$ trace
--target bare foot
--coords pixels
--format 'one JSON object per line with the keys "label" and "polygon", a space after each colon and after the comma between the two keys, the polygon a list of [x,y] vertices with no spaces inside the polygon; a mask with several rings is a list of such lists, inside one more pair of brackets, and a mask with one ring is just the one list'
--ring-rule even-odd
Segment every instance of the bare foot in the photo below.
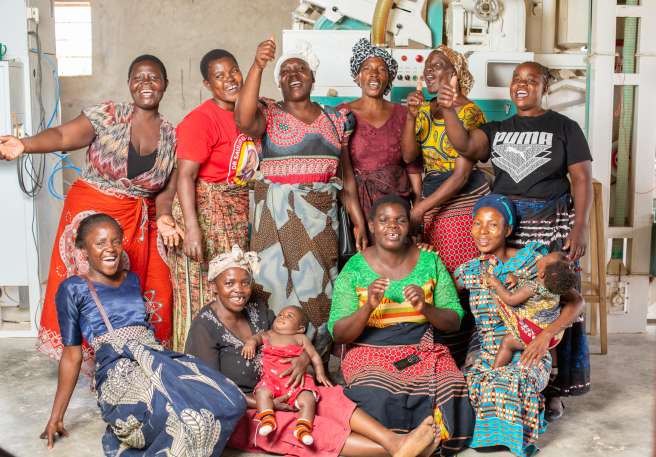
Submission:
{"label": "bare foot", "polygon": [[439,435],[436,435],[434,427],[434,420],[432,416],[427,416],[420,425],[407,435],[405,436],[401,446],[393,455],[393,457],[407,457],[428,456],[432,454],[439,444]]}

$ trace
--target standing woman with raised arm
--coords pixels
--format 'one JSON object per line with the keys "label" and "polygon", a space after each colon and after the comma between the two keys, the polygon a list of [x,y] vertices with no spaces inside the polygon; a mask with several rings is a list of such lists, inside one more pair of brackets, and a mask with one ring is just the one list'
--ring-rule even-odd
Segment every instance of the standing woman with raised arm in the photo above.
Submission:
{"label": "standing woman with raised arm", "polygon": [[342,201],[351,217],[358,249],[363,249],[367,244],[365,223],[359,204],[348,151],[348,139],[353,127],[353,116],[347,109],[323,108],[309,99],[319,62],[307,42],[301,42],[295,51],[280,57],[275,65],[274,78],[282,92],[283,101],[257,104],[263,70],[274,58],[276,46],[273,39],[260,43],[235,108],[235,121],[244,134],[261,139],[261,171],[263,179],[255,182],[255,211],[251,243],[251,248],[258,253],[265,267],[255,277],[255,281],[268,297],[268,304],[276,312],[289,305],[298,305],[305,309],[313,325],[319,328],[319,339],[329,339],[325,324],[328,319],[334,281],[337,275],[337,194],[340,187],[339,175],[343,177]]}
{"label": "standing woman with raised arm", "polygon": [[[404,156],[406,162],[412,162],[420,153],[423,158],[425,176],[423,181],[422,200],[412,208],[411,219],[416,226],[424,223],[424,236],[426,241],[435,247],[450,274],[461,264],[477,256],[478,252],[470,233],[472,208],[480,197],[489,193],[489,186],[483,174],[476,166],[475,162],[461,156],[457,148],[453,146],[445,130],[444,115],[436,97],[425,103],[421,90],[408,95],[408,114],[415,119],[416,144],[414,149],[408,149]],[[448,84],[451,76],[456,75],[458,79],[457,93],[454,106],[458,118],[469,131],[485,123],[484,114],[477,105],[467,98],[475,81],[469,71],[466,58],[461,54],[445,46],[441,45],[430,53],[425,63],[424,78],[428,92],[433,95],[439,93],[442,87]]]}
{"label": "standing woman with raised arm", "polygon": [[[175,129],[159,112],[159,105],[168,85],[166,70],[162,62],[153,55],[141,55],[131,63],[128,73],[128,85],[133,101],[128,103],[107,101],[87,108],[74,120],[22,140],[11,136],[0,136],[0,159],[13,160],[25,153],[41,153],[75,150],[88,146],[86,166],[81,176],[71,187],[66,196],[53,250],[39,332],[39,350],[59,359],[63,349],[55,304],[55,295],[61,282],[73,275],[85,273],[88,268],[87,258],[75,247],[74,240],[80,220],[94,213],[106,213],[118,221],[124,233],[124,265],[139,277],[150,320],[159,341],[166,345],[170,343],[172,290],[169,271],[163,250],[158,249],[158,228],[166,244],[172,246],[180,241],[171,214],[171,204],[175,190]],[[93,373],[93,351],[85,344],[83,372],[89,376]]]}
{"label": "standing woman with raised arm", "polygon": [[216,48],[206,53],[199,64],[205,88],[210,91],[212,97],[191,111],[177,127],[177,167],[178,171],[177,192],[173,205],[173,214],[177,224],[185,228],[184,245],[168,251],[174,286],[173,333],[173,350],[183,350],[189,328],[192,320],[203,306],[214,299],[213,289],[207,279],[207,262],[216,256],[228,251],[236,244],[242,249],[248,249],[248,230],[249,200],[246,182],[252,177],[257,166],[257,151],[253,140],[240,132],[234,121],[234,106],[243,84],[243,77],[235,57],[228,51]]}
{"label": "standing woman with raised arm", "polygon": [[[510,88],[510,95],[518,110],[517,114],[504,121],[487,123],[479,129],[467,131],[458,119],[453,105],[457,95],[457,78],[453,77],[448,85],[440,90],[439,103],[444,113],[447,133],[453,145],[466,157],[474,161],[491,159],[495,172],[493,191],[510,197],[518,211],[519,224],[509,240],[511,246],[522,247],[533,241],[547,245],[550,251],[562,250],[567,252],[570,261],[575,262],[585,253],[586,245],[585,239],[592,196],[591,169],[591,155],[585,136],[576,122],[561,114],[542,108],[541,101],[548,88],[549,71],[538,62],[525,62],[515,68]],[[555,374],[544,394],[549,398],[547,418],[554,420],[562,416],[564,408],[560,396],[585,394],[590,389],[589,370],[589,355],[583,322],[578,321],[565,331],[563,339],[556,349]],[[536,340],[547,347],[546,337],[541,334]]]}

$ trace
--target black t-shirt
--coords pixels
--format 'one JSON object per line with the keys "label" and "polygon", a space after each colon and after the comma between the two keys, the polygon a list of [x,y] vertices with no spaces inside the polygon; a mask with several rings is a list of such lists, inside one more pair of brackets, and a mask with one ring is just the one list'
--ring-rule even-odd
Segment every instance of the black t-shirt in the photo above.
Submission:
{"label": "black t-shirt", "polygon": [[505,120],[486,123],[479,128],[487,135],[490,144],[491,158],[495,173],[493,192],[502,194],[544,199],[554,198],[570,191],[570,185],[568,179],[568,166],[582,161],[593,160],[585,137],[579,125],[571,119],[559,113],[550,110],[539,116],[533,117],[514,116]]}

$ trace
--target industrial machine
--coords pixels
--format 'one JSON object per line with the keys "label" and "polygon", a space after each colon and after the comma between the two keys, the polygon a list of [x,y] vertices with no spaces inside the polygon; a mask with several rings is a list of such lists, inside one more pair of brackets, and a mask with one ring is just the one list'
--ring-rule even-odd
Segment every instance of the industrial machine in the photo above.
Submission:
{"label": "industrial machine", "polygon": [[[652,212],[650,189],[630,197],[630,190],[646,172],[635,167],[641,153],[630,139],[649,136],[648,126],[640,133],[633,129],[639,120],[634,115],[634,89],[639,84],[643,94],[656,78],[646,76],[653,68],[654,31],[646,27],[638,28],[639,20],[645,25],[656,15],[656,5],[644,6],[637,0],[618,2],[593,2],[585,0],[300,0],[292,16],[292,29],[283,31],[283,50],[295,48],[298,40],[308,41],[321,61],[312,95],[315,100],[324,104],[334,104],[360,97],[360,91],[349,75],[349,60],[353,44],[362,37],[369,37],[374,44],[388,48],[399,64],[399,71],[389,98],[395,103],[404,103],[407,94],[415,89],[422,74],[424,62],[432,48],[444,43],[468,56],[470,70],[476,80],[470,96],[483,110],[488,120],[504,119],[513,114],[515,109],[509,98],[508,88],[514,68],[523,61],[536,60],[551,69],[552,83],[542,104],[575,119],[587,134],[594,155],[593,176],[603,183],[606,230],[615,241],[609,243],[606,259],[610,258],[611,246],[633,269],[619,289],[613,276],[608,284],[610,300],[623,296],[623,317],[610,316],[609,327],[624,331],[644,330],[648,292],[648,263],[634,243],[647,244],[649,228],[642,227]],[[617,43],[623,43],[627,50],[621,66],[615,57]],[[619,163],[610,167],[611,144],[617,144]],[[645,160],[653,160],[653,141],[643,148]],[[608,214],[609,207],[613,216],[628,222],[618,228]],[[643,63],[640,68],[644,76],[635,75],[638,55]],[[614,127],[611,112],[621,112],[615,118],[619,126]],[[643,116],[648,116],[649,107],[642,103]],[[622,205],[610,204],[621,199],[627,203]],[[606,137],[616,135],[618,130],[620,139]]]}
{"label": "industrial machine", "polygon": [[[46,279],[55,235],[62,206],[61,201],[52,196],[63,194],[61,174],[53,173],[59,165],[60,159],[54,155],[26,155],[18,161],[0,162],[0,188],[3,222],[0,228],[0,251],[2,257],[0,271],[0,336],[36,336],[39,306],[42,301],[42,284]],[[55,50],[53,2],[47,0],[3,0],[0,18],[0,40],[7,48],[7,52],[0,64],[0,134],[30,135],[60,122],[59,116],[58,85]]]}

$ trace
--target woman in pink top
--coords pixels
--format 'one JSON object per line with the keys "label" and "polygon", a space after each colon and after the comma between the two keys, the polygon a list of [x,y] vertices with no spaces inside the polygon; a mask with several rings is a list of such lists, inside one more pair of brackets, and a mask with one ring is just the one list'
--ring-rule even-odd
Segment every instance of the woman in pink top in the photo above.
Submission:
{"label": "woman in pink top", "polygon": [[403,159],[403,150],[415,150],[414,118],[408,116],[407,108],[401,105],[391,103],[383,98],[390,90],[398,69],[398,64],[388,52],[371,44],[367,39],[363,38],[354,45],[351,60],[351,75],[362,90],[362,97],[345,105],[355,116],[356,125],[349,142],[350,157],[357,185],[359,202],[364,215],[368,215],[374,201],[387,194],[397,194],[405,199],[416,198],[421,195],[421,162],[406,164]]}

